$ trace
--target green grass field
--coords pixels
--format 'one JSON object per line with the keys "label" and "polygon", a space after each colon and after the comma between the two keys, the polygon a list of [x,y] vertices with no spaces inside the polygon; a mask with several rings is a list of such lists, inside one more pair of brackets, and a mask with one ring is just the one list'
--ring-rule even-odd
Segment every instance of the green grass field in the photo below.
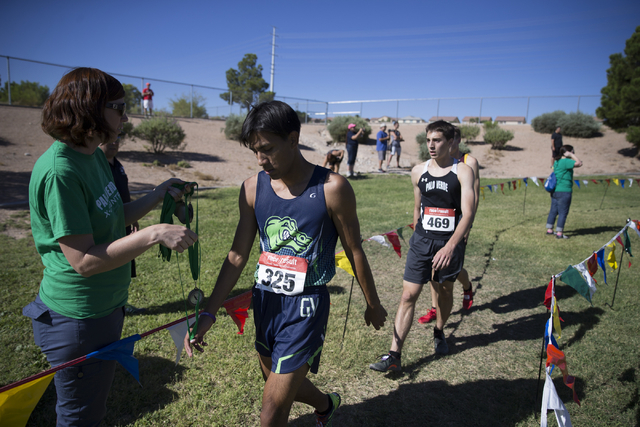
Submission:
{"label": "green grass field", "polygon": [[[394,317],[400,297],[407,243],[403,242],[402,257],[373,241],[363,242],[380,296],[390,316],[384,328],[378,331],[364,324],[364,297],[355,284],[344,344],[342,340],[351,277],[340,269],[330,285],[332,308],[319,374],[310,377],[322,390],[339,392],[344,397],[335,425],[352,426],[539,426],[540,402],[535,402],[538,377],[543,333],[548,314],[542,304],[549,277],[585,259],[623,228],[627,218],[640,219],[640,187],[623,189],[612,184],[600,209],[604,186],[594,184],[575,190],[565,232],[572,238],[562,241],[545,235],[545,223],[550,203],[548,193],[530,183],[526,196],[526,210],[523,216],[524,189],[484,194],[470,237],[465,264],[476,291],[472,310],[461,312],[462,286],[457,283],[454,310],[445,329],[451,352],[446,358],[433,355],[432,326],[419,325],[416,317],[403,351],[403,374],[372,372],[367,366],[389,350]],[[258,426],[263,382],[253,346],[254,327],[250,317],[243,337],[222,309],[217,323],[207,336],[209,345],[205,352],[174,366],[175,348],[169,334],[163,331],[137,342],[134,354],[139,359],[142,388],[123,368],[118,367],[104,426]],[[608,271],[609,286],[604,284],[601,271],[597,273],[598,287],[592,305],[566,284],[558,282],[557,297],[563,324],[562,337],[556,337],[567,358],[569,373],[576,377],[576,388],[582,407],[574,404],[557,368],[552,375],[557,390],[568,409],[574,426],[631,426],[640,424],[640,300],[640,238],[631,231],[632,262],[625,256],[612,309],[616,273]],[[31,238],[16,240],[0,234],[0,355],[2,362],[0,385],[5,385],[50,367],[34,343],[29,319],[21,315],[21,308],[33,300],[38,290],[42,267]],[[130,304],[148,309],[145,314],[125,318],[123,337],[146,331],[184,316],[184,303],[176,262],[162,263],[155,248],[137,259],[138,276],[130,287]],[[413,196],[409,178],[405,176],[367,176],[352,182],[358,201],[358,212],[364,239],[412,223]],[[230,247],[238,217],[237,206],[238,188],[203,192],[199,201],[202,253],[202,277],[199,287],[209,294],[223,260]],[[55,390],[51,384],[30,418],[30,426],[55,426]],[[290,426],[313,426],[312,408],[295,403],[290,418]],[[250,289],[258,248],[255,244],[252,257],[231,297]],[[431,304],[427,287],[416,305],[421,316]],[[17,211],[4,227],[18,226],[25,221],[25,214]],[[182,278],[188,291],[193,285],[186,278],[186,258],[181,258]],[[161,211],[155,209],[141,224],[157,223]],[[483,185],[507,181],[503,180],[482,180]],[[549,425],[557,425],[553,413],[549,413]],[[408,241],[412,231],[406,227],[403,237]]]}

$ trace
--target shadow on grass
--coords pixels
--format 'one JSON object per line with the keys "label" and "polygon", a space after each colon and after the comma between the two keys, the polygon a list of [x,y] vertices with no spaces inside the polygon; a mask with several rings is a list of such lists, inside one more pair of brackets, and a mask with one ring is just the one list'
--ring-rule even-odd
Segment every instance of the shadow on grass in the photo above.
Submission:
{"label": "shadow on grass", "polygon": [[[172,360],[156,357],[148,357],[135,355],[139,363],[140,382],[143,387],[119,364],[117,364],[114,381],[107,402],[107,413],[102,425],[131,425],[149,413],[153,413],[160,410],[180,397],[177,393],[166,386],[181,380],[186,368],[180,365],[176,366]],[[56,426],[55,410],[56,394],[53,380],[34,410],[29,421],[28,426]]]}
{"label": "shadow on grass", "polygon": [[[534,404],[537,379],[520,379],[508,380],[498,379],[469,382],[457,385],[452,385],[445,381],[435,381],[416,384],[400,384],[396,390],[390,388],[389,392],[355,404],[343,404],[335,415],[336,425],[353,426],[472,426],[494,426],[498,425],[506,427],[518,425],[535,413],[539,413],[540,407]],[[313,425],[314,417],[311,413],[290,421],[289,425],[297,427]],[[516,408],[513,412],[504,408]]]}
{"label": "shadow on grass", "polygon": [[165,165],[177,164],[180,160],[206,162],[224,162],[221,158],[215,155],[203,154],[203,153],[175,151],[159,154],[143,151],[120,151],[118,154],[118,159],[132,162],[145,163],[152,163],[156,160]]}
{"label": "shadow on grass", "polygon": [[575,229],[570,231],[566,233],[568,236],[572,236],[595,235],[603,233],[615,233],[620,231],[621,227],[617,226],[600,226],[598,227],[585,228]]}

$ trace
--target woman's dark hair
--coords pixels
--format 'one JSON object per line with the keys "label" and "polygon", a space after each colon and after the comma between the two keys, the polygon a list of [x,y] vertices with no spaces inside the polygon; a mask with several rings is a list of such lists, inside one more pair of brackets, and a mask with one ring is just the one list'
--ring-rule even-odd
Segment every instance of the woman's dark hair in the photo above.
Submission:
{"label": "woman's dark hair", "polygon": [[89,135],[103,138],[113,131],[104,118],[104,109],[107,102],[125,97],[124,88],[118,80],[103,71],[93,68],[75,68],[63,76],[46,102],[43,108],[41,126],[44,132],[56,139],[62,140],[80,146],[86,146],[85,140]]}
{"label": "woman's dark hair", "polygon": [[574,148],[572,145],[563,145],[558,151],[558,155],[553,159],[558,160],[559,160],[565,156],[563,155],[567,152],[573,152]]}
{"label": "woman's dark hair", "polygon": [[253,107],[247,116],[243,124],[240,139],[241,143],[246,147],[251,147],[250,139],[255,133],[262,132],[269,132],[285,138],[292,132],[300,132],[301,124],[297,113],[286,103],[279,101],[271,101],[259,104]]}

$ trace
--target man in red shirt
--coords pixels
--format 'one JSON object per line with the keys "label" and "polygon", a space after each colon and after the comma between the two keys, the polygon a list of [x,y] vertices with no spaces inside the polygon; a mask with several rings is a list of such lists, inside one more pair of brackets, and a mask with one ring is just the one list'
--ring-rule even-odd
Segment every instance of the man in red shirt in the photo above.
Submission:
{"label": "man in red shirt", "polygon": [[142,90],[143,98],[143,105],[145,118],[146,117],[152,116],[152,111],[153,107],[152,98],[154,94],[154,93],[150,88],[150,83],[146,83],[146,88]]}

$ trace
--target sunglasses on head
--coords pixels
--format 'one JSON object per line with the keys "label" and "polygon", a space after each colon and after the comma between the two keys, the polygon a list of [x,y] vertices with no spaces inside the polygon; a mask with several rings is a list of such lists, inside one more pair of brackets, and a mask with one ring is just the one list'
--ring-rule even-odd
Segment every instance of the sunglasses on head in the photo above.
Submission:
{"label": "sunglasses on head", "polygon": [[126,111],[126,103],[117,103],[107,102],[105,106],[105,108],[110,109],[117,110],[121,112],[121,115],[124,115]]}

